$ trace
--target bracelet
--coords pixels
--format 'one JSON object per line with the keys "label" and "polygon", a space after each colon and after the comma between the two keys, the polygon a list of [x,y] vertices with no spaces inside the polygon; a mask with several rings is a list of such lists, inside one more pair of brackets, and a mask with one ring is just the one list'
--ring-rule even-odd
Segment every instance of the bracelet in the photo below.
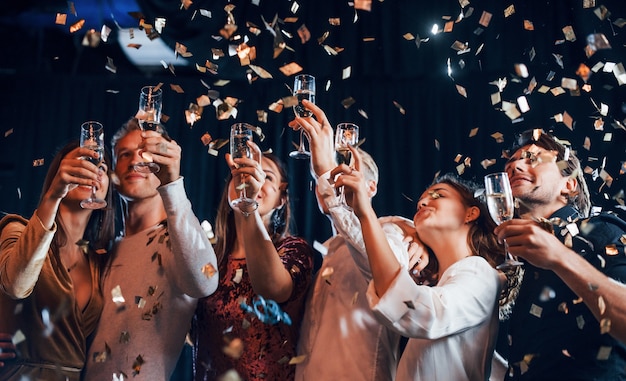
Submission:
{"label": "bracelet", "polygon": [[255,202],[251,204],[247,204],[245,209],[243,209],[240,207],[238,208],[240,212],[245,216],[243,217],[249,217],[250,215],[251,214],[258,209],[258,203]]}

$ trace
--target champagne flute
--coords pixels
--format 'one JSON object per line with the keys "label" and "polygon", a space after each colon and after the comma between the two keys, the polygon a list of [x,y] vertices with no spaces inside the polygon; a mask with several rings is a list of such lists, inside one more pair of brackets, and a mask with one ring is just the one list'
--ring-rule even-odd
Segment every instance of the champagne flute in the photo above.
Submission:
{"label": "champagne flute", "polygon": [[[88,121],[81,124],[80,146],[86,148],[90,149],[98,154],[97,157],[87,156],[82,157],[82,159],[87,160],[97,166],[102,162],[104,151],[104,136],[103,125],[96,121]],[[92,186],[90,197],[80,202],[81,207],[87,209],[100,209],[107,206],[107,202],[104,200],[97,197],[96,192],[96,186]]]}
{"label": "champagne flute", "polygon": [[[503,222],[512,219],[514,214],[514,201],[508,175],[505,171],[486,175],[484,179],[485,185],[485,193],[487,200],[487,204],[491,217],[498,226]],[[506,241],[504,239],[504,244],[506,256],[506,260],[495,268],[503,270],[524,264],[516,259],[509,253]]]}
{"label": "champagne flute", "polygon": [[[315,104],[315,96],[316,88],[314,76],[306,74],[300,74],[295,77],[294,82],[293,95],[297,97],[298,103],[293,108],[295,113],[301,117],[308,117],[312,116],[312,113],[302,105],[302,100],[305,99]],[[304,143],[304,131],[300,126],[300,132],[299,145],[297,150],[290,152],[290,157],[298,159],[307,159],[311,156],[310,152],[306,150]]]}
{"label": "champagne flute", "polygon": [[[160,121],[162,109],[162,89],[158,86],[145,86],[141,89],[139,103],[139,109],[136,116],[138,120],[139,125],[143,131],[152,130],[161,133],[163,130],[160,125]],[[155,173],[160,170],[160,166],[152,161],[152,157],[149,152],[143,151],[139,155],[147,161],[136,163],[134,167],[137,172],[146,173]]]}
{"label": "champagne flute", "polygon": [[[359,127],[353,123],[341,123],[337,125],[335,133],[335,158],[338,165],[345,164],[350,166],[352,155],[348,147],[349,145],[353,146],[357,144],[359,137]],[[351,209],[346,203],[345,199],[344,188],[340,186],[339,193],[340,202],[346,209],[351,210]]]}
{"label": "champagne flute", "polygon": [[[253,140],[253,129],[254,127],[246,123],[236,123],[231,126],[230,143],[230,153],[233,159],[238,158],[253,158],[253,154],[247,142]],[[240,194],[239,198],[231,201],[231,206],[236,209],[240,210],[244,215],[248,215],[258,208],[258,204],[254,199],[250,198],[246,195],[246,190],[247,184],[243,182],[243,174],[241,174],[242,180]]]}

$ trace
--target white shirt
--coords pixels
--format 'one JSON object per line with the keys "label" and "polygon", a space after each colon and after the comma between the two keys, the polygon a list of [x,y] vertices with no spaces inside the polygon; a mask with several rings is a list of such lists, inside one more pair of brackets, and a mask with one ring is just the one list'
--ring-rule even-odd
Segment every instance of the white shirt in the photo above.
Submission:
{"label": "white shirt", "polygon": [[[301,328],[298,350],[298,355],[306,355],[304,361],[296,365],[296,380],[339,380],[390,381],[394,379],[397,364],[400,335],[379,323],[370,308],[366,298],[367,284],[372,278],[363,242],[360,223],[354,214],[341,206],[335,206],[334,191],[325,200],[331,204],[330,213],[336,229],[342,234],[328,240],[325,245],[328,249],[313,286],[309,293]],[[387,238],[394,252],[405,268],[408,266],[408,245],[403,242],[404,235],[401,229],[393,223],[384,223],[383,228],[387,234]]]}
{"label": "white shirt", "polygon": [[367,293],[369,303],[379,320],[400,334],[410,337],[399,363],[397,377],[398,381],[414,380],[431,381],[466,381],[488,380],[493,352],[498,330],[498,298],[501,287],[500,278],[497,271],[489,265],[483,257],[472,256],[463,259],[450,266],[443,274],[437,285],[433,287],[417,285],[407,272],[400,272],[384,295],[378,297],[371,281]]}

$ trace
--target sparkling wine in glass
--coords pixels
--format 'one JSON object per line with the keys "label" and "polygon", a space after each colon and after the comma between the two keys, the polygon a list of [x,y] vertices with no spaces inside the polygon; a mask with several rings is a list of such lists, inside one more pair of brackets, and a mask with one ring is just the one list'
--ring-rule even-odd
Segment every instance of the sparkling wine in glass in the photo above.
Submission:
{"label": "sparkling wine in glass", "polygon": [[[311,111],[305,108],[302,104],[302,100],[307,100],[315,104],[315,98],[316,88],[314,76],[306,74],[300,74],[295,77],[294,82],[293,95],[297,97],[298,103],[293,108],[296,114],[301,117],[308,117],[312,116]],[[304,144],[304,131],[300,127],[300,132],[299,145],[297,150],[290,152],[290,157],[298,159],[308,159],[311,154],[306,148]]]}
{"label": "sparkling wine in glass", "polygon": [[[230,143],[230,153],[233,159],[238,158],[254,158],[251,150],[247,143],[249,141],[253,141],[253,131],[254,127],[246,123],[236,123],[231,126]],[[231,201],[232,207],[241,211],[243,214],[248,215],[258,208],[258,204],[254,199],[247,197],[246,192],[247,184],[243,182],[243,174],[242,179],[241,188],[239,198]]]}
{"label": "sparkling wine in glass", "polygon": [[[89,161],[97,166],[102,162],[104,153],[104,132],[102,124],[96,121],[88,121],[81,124],[80,146],[86,148],[90,149],[98,154],[97,157],[87,156],[81,158]],[[107,206],[107,202],[104,200],[97,197],[96,192],[96,186],[92,186],[90,197],[80,202],[81,207],[87,209],[100,209]]]}
{"label": "sparkling wine in glass", "polygon": [[[499,172],[486,175],[484,179],[485,183],[485,193],[487,200],[487,204],[491,217],[494,221],[498,225],[513,218],[514,212],[514,200],[507,172]],[[516,260],[509,252],[506,240],[504,240],[506,258],[504,262],[497,266],[498,269],[504,270],[516,266],[522,265],[522,262]]]}
{"label": "sparkling wine in glass", "polygon": [[[348,147],[349,146],[354,146],[357,144],[359,137],[359,127],[353,123],[341,123],[337,125],[335,133],[335,158],[338,165],[345,164],[350,166],[352,155]],[[347,209],[352,209],[345,203],[345,196],[343,186],[339,190],[340,203]]]}
{"label": "sparkling wine in glass", "polygon": [[[163,130],[160,124],[160,120],[162,111],[162,89],[158,86],[144,86],[140,91],[139,108],[136,117],[142,130],[150,130],[162,133]],[[135,164],[134,168],[137,172],[146,173],[155,173],[160,170],[160,166],[152,161],[152,158],[149,152],[142,151],[140,154],[146,161]]]}

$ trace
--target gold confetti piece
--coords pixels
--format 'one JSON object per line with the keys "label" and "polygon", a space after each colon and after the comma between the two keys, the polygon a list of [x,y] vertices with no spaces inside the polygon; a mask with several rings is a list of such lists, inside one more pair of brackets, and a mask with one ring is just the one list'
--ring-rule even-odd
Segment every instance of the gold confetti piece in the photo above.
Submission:
{"label": "gold confetti piece", "polygon": [[403,36],[404,39],[410,41],[415,39],[415,35],[414,37],[413,34],[409,33],[405,33]]}
{"label": "gold confetti piece", "polygon": [[262,110],[257,110],[257,121],[261,122],[262,123],[267,123],[268,118],[268,114],[266,111]]}
{"label": "gold confetti piece", "polygon": [[572,26],[569,25],[564,27],[563,26],[562,30],[566,40],[572,42],[576,41],[576,38],[575,33],[572,27]]}
{"label": "gold confetti piece", "polygon": [[529,312],[530,314],[539,318],[541,318],[543,308],[535,304],[532,304]]}
{"label": "gold confetti piece", "polygon": [[14,129],[12,128],[8,130],[4,133],[4,137],[6,138],[14,132]]}
{"label": "gold confetti piece", "polygon": [[290,76],[297,73],[301,72],[303,69],[300,65],[295,62],[292,62],[279,68],[280,71],[286,76]]}
{"label": "gold confetti piece", "polygon": [[611,244],[606,246],[605,247],[605,253],[610,256],[614,256],[619,254],[619,252],[616,245],[615,244]]}
{"label": "gold confetti piece", "polygon": [[440,143],[438,139],[435,139],[434,141],[434,145],[437,150],[439,151],[440,149]]}
{"label": "gold confetti piece", "polygon": [[324,281],[328,284],[330,285],[331,284],[330,279],[332,276],[334,272],[334,268],[332,267],[327,267],[322,270],[321,276]]}
{"label": "gold confetti piece", "polygon": [[67,20],[67,14],[59,13],[56,14],[55,24],[61,25],[65,25]]}
{"label": "gold confetti piece", "polygon": [[329,18],[329,20],[328,21],[331,26],[338,26],[342,23],[341,22],[340,18]]}
{"label": "gold confetti piece", "polygon": [[600,320],[600,328],[601,334],[605,334],[610,332],[611,328],[611,320],[607,318],[604,318]]}
{"label": "gold confetti piece", "polygon": [[139,374],[141,370],[141,368],[144,363],[143,357],[140,355],[138,355],[133,363],[132,367],[133,369],[133,376],[135,376]]}
{"label": "gold confetti piece", "polygon": [[243,274],[243,269],[240,268],[235,270],[235,274],[232,280],[234,283],[238,284],[241,282]]}
{"label": "gold confetti piece", "polygon": [[368,119],[368,115],[367,114],[364,110],[360,109],[358,109],[358,113],[366,119]]}
{"label": "gold confetti piece", "polygon": [[357,301],[359,293],[357,292],[355,292],[353,296],[351,301],[351,305],[355,305]]}
{"label": "gold confetti piece", "polygon": [[527,99],[525,96],[521,96],[517,98],[517,103],[521,112],[524,113],[528,112],[530,109]]}
{"label": "gold confetti piece", "polygon": [[455,85],[458,93],[465,98],[467,98],[468,97],[466,89],[462,86],[457,84]]}
{"label": "gold confetti piece", "polygon": [[33,166],[36,167],[43,166],[44,164],[44,158],[39,158],[41,159],[37,159],[33,160]]}
{"label": "gold confetti piece", "polygon": [[82,19],[78,21],[70,26],[69,30],[72,34],[76,32],[82,28],[86,20]]}
{"label": "gold confetti piece", "polygon": [[351,74],[351,66],[348,66],[342,70],[342,79],[346,80],[344,79],[350,78]]}
{"label": "gold confetti piece", "polygon": [[290,359],[288,364],[291,365],[296,365],[302,363],[306,359],[307,355],[299,355],[301,356],[297,356],[293,357]]}
{"label": "gold confetti piece", "polygon": [[115,74],[117,70],[112,58],[108,57],[107,58],[107,62],[105,65],[105,69]]}
{"label": "gold confetti piece", "polygon": [[214,276],[217,272],[217,271],[214,266],[210,263],[209,263],[204,266],[203,265],[202,271],[204,275],[208,278],[210,278]]}
{"label": "gold confetti piece", "polygon": [[481,161],[481,164],[484,169],[486,169],[491,166],[497,163],[496,159],[485,159]]}
{"label": "gold confetti piece", "polygon": [[352,105],[356,103],[356,102],[353,97],[349,97],[341,101],[344,108],[347,109],[352,106]]}
{"label": "gold confetti piece", "polygon": [[371,0],[355,0],[354,3],[354,8],[357,9],[367,11],[371,11]]}
{"label": "gold confetti piece", "polygon": [[592,56],[596,51],[604,49],[611,49],[611,45],[605,35],[601,33],[594,34],[590,34],[587,38],[587,44],[585,48],[585,53],[588,58]]}
{"label": "gold confetti piece", "polygon": [[600,5],[598,8],[594,9],[594,13],[600,20],[604,20],[609,17],[610,17],[611,13],[610,12],[604,5]]}
{"label": "gold confetti piece", "polygon": [[598,351],[598,353],[596,357],[597,360],[605,361],[608,360],[612,351],[612,347],[606,346],[601,346]]}
{"label": "gold confetti piece", "polygon": [[206,146],[210,144],[212,140],[212,139],[211,135],[207,132],[206,132],[201,136],[201,140],[204,146]]}
{"label": "gold confetti piece", "polygon": [[507,18],[511,16],[515,13],[515,8],[513,4],[510,4],[504,11],[504,17]]}
{"label": "gold confetti piece", "polygon": [[458,175],[462,175],[465,171],[466,167],[464,163],[462,163],[457,166],[456,165],[456,170]]}
{"label": "gold confetti piece", "polygon": [[125,300],[122,294],[121,287],[118,285],[111,290],[112,300],[118,307],[122,306],[125,302]]}
{"label": "gold confetti piece", "polygon": [[501,94],[500,92],[496,92],[496,93],[491,94],[491,104],[494,105],[495,105],[501,102]]}
{"label": "gold confetti piece", "polygon": [[234,359],[239,359],[243,353],[244,349],[244,345],[243,341],[239,338],[235,338],[233,339],[227,343],[227,345],[222,348],[222,352],[228,356]]}
{"label": "gold confetti piece", "polygon": [[399,103],[394,100],[393,103],[394,105],[399,111],[402,115],[405,115],[406,111],[405,110]]}
{"label": "gold confetti piece", "polygon": [[485,11],[484,10],[480,18],[479,23],[482,26],[486,28],[488,27],[492,17],[492,13]]}
{"label": "gold confetti piece", "polygon": [[534,25],[532,21],[528,20],[524,20],[523,25],[524,25],[524,29],[529,31],[533,31],[534,29]]}
{"label": "gold confetti piece", "polygon": [[583,0],[583,8],[586,9],[595,7],[596,3],[596,1],[594,0]]}
{"label": "gold confetti piece", "polygon": [[304,44],[310,40],[311,36],[311,34],[305,24],[302,24],[297,30],[298,36],[300,37],[302,45],[303,44]]}

